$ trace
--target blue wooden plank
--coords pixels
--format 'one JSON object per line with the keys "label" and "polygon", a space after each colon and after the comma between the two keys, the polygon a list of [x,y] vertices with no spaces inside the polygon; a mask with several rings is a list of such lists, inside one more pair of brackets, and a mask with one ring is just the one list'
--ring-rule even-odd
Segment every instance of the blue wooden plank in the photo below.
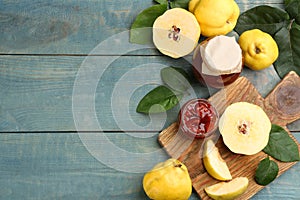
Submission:
{"label": "blue wooden plank", "polygon": [[[111,36],[129,30],[131,25],[138,13],[154,4],[153,0],[141,1],[137,0],[127,1],[113,1],[106,0],[96,1],[74,0],[62,1],[58,0],[50,1],[44,1],[38,0],[29,2],[20,0],[12,1],[0,0],[0,53],[17,54],[88,54],[100,43],[106,40]],[[282,7],[283,0],[270,0],[266,1],[260,0],[252,1],[236,0],[242,12],[255,6],[265,4],[271,5],[277,7]],[[159,53],[153,49],[134,52],[136,54],[147,54],[156,55]],[[105,54],[110,54],[112,46],[118,46],[118,41],[107,44]],[[123,38],[128,43],[125,45],[129,46],[128,39]]]}
{"label": "blue wooden plank", "polygon": [[[0,79],[1,95],[1,130],[21,131],[32,130],[46,131],[49,130],[60,130],[62,131],[75,130],[72,109],[72,98],[75,79],[84,57],[19,57],[9,56],[7,57],[1,57]],[[159,69],[170,65],[183,67],[187,68],[185,60],[175,60],[164,57],[111,57],[115,60],[111,65],[106,66],[102,64],[112,58],[110,57],[97,57],[96,62],[96,67],[88,76],[83,78],[87,81],[95,79],[98,88],[96,92],[96,111],[100,120],[104,125],[103,130],[113,130],[118,129],[113,120],[111,105],[111,98],[114,87],[120,78],[125,74],[143,66],[145,76],[145,80],[141,79],[138,81],[134,77],[130,80],[122,83],[125,89],[140,89],[132,96],[144,95],[151,87],[161,83],[159,76]],[[135,112],[135,108],[138,102],[137,96],[131,100],[130,110],[134,117],[137,123],[149,120],[147,116],[143,116]],[[86,102],[86,97],[93,97],[94,93],[90,94],[86,91],[82,90],[79,97],[82,102]],[[105,74],[98,80],[94,75],[98,69],[103,70]],[[129,98],[129,96],[118,99]],[[117,106],[122,106],[117,102]],[[155,64],[156,68],[152,68]]]}
{"label": "blue wooden plank", "polygon": [[[6,53],[18,53],[70,54],[88,54],[98,43],[112,35],[128,29],[138,11],[150,6],[154,3],[151,1],[119,1],[118,3],[109,1],[57,1],[34,1],[30,2],[24,1],[1,1],[0,5],[1,22],[0,20],[1,31],[1,52]],[[138,9],[130,9],[134,7]]]}
{"label": "blue wooden plank", "polygon": [[[159,56],[138,57],[129,55],[162,55],[156,50],[128,44],[128,29],[138,13],[153,4],[153,1],[122,1],[112,2],[108,0],[94,1],[77,0],[31,1],[10,1],[0,0],[0,54],[24,54],[24,56],[0,56],[0,132],[8,131],[25,132],[17,134],[0,133],[0,199],[146,199],[141,187],[142,173],[122,171],[109,167],[92,156],[77,134],[72,111],[73,90],[78,71],[87,57],[79,55],[89,54],[102,55],[94,58],[96,69],[83,80],[99,79],[95,95],[95,110],[97,118],[108,139],[121,149],[141,155],[154,152],[149,160],[142,159],[137,162],[131,157],[111,153],[109,158],[115,163],[123,162],[124,166],[130,169],[141,169],[151,168],[150,163],[168,158],[156,142],[156,132],[176,119],[178,107],[168,113],[166,121],[160,122],[164,117],[155,116],[156,121],[150,126],[146,127],[151,118],[134,112],[137,101],[160,81],[158,69],[151,64],[156,63],[167,65],[182,66],[191,74],[190,68],[181,60],[174,60]],[[300,169],[298,164],[277,179],[254,197],[254,199],[297,199],[299,195],[299,179]],[[249,77],[264,97],[280,81],[274,70],[270,68],[261,72],[252,72],[246,69],[242,74]],[[236,0],[242,12],[257,5],[266,4],[282,8],[282,0],[254,1]],[[126,91],[135,91],[129,95],[125,93],[111,101],[116,88]],[[205,97],[209,94],[196,84],[192,84],[198,96]],[[85,101],[91,97],[88,91],[82,91],[80,100]],[[129,103],[130,118],[124,118],[124,107]],[[300,131],[300,121],[288,127],[292,130]],[[97,67],[104,70],[103,76],[97,77]],[[32,54],[45,54],[61,56],[32,56]],[[112,58],[113,62],[108,67],[103,64]],[[90,141],[95,145],[101,144],[101,140]],[[197,195],[193,193],[191,199],[198,199]],[[300,133],[295,133],[300,142]],[[102,48],[95,51],[97,44]],[[88,117],[82,121],[88,123]],[[140,74],[138,68],[145,72]],[[92,109],[88,115],[94,114]],[[127,54],[123,57],[114,56]],[[25,131],[38,132],[33,134]],[[60,130],[64,133],[54,133]]]}
{"label": "blue wooden plank", "polygon": [[[110,153],[110,159],[127,167],[128,171],[122,171],[109,167],[104,163],[92,157],[76,133],[60,133],[10,134],[1,133],[0,136],[0,198],[3,199],[146,199],[141,184],[144,172],[136,173],[134,172],[137,167],[143,167],[143,169],[150,169],[155,163],[168,158],[165,152],[161,149],[156,140],[156,136],[149,138],[133,138],[125,134],[113,133],[106,133],[107,138],[117,146],[122,149],[142,155],[140,160],[134,160],[130,157],[124,157]],[[256,195],[252,199],[298,199],[299,195],[300,179],[300,164],[298,163]],[[143,157],[146,152],[153,153],[152,159],[145,160]],[[91,141],[99,145],[103,145],[103,141],[99,140]],[[109,152],[103,151],[102,157],[109,156]],[[194,192],[190,199],[199,199]],[[294,134],[300,142],[300,132]],[[94,150],[100,153],[100,148]],[[96,133],[85,133],[90,135]]]}
{"label": "blue wooden plank", "polygon": [[139,187],[141,182],[141,175],[133,173],[120,172],[106,166],[90,156],[80,141],[77,134],[1,134],[1,139],[0,186],[1,184],[0,195],[0,199],[99,199],[143,199],[144,195]]}
{"label": "blue wooden plank", "polygon": [[[155,115],[153,124],[146,127],[150,121],[149,116],[137,113],[135,109],[140,99],[155,86],[162,83],[159,74],[161,68],[169,66],[175,66],[184,68],[194,81],[192,83],[193,88],[188,96],[180,102],[184,103],[188,99],[193,97],[193,91],[197,97],[207,97],[215,92],[200,86],[194,79],[189,62],[190,58],[175,60],[164,56],[144,56],[140,57],[134,56],[113,57],[105,56],[91,56],[87,58],[83,56],[0,56],[0,131],[72,131],[76,130],[73,111],[85,108],[86,109],[91,105],[88,100],[95,104],[95,109],[85,111],[88,117],[82,120],[87,126],[94,111],[103,131],[132,130],[151,130],[158,131],[176,120],[179,107],[173,109],[165,115]],[[255,72],[245,68],[243,73],[257,88],[262,95],[266,96],[280,80],[273,68]],[[78,70],[84,68],[83,64],[84,58],[90,67],[84,77],[79,79]],[[75,80],[79,80],[82,87],[78,96],[73,96]],[[96,80],[96,92],[90,92],[91,84],[87,84],[92,80]],[[299,123],[295,123],[292,130],[299,130]],[[75,100],[81,104],[74,106]],[[111,65],[104,64],[112,61]]]}

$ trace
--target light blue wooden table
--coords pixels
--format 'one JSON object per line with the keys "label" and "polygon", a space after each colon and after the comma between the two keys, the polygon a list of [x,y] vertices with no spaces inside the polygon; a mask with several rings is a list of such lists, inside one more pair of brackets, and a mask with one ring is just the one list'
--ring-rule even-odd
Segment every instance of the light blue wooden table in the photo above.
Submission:
{"label": "light blue wooden table", "polygon": [[[150,47],[132,45],[128,43],[128,30],[138,13],[154,3],[150,0],[113,1],[105,0],[65,0],[41,1],[0,0],[0,172],[0,199],[146,199],[141,183],[144,172],[149,169],[156,163],[169,158],[157,142],[157,133],[176,119],[178,107],[166,113],[150,117],[135,112],[136,105],[146,93],[160,83],[159,71],[162,67],[171,66],[182,67],[192,76],[188,63],[192,56],[176,60],[161,55],[157,50]],[[300,164],[297,164],[256,195],[252,199],[300,199]],[[280,80],[273,67],[257,73],[246,69],[242,72],[257,88],[262,95],[266,96]],[[238,4],[242,12],[257,5],[266,4],[282,8],[282,0],[255,1],[237,0]],[[206,98],[214,92],[194,83],[193,88],[197,96]],[[299,121],[288,126],[300,142],[300,125]],[[198,199],[194,192],[190,199]]]}

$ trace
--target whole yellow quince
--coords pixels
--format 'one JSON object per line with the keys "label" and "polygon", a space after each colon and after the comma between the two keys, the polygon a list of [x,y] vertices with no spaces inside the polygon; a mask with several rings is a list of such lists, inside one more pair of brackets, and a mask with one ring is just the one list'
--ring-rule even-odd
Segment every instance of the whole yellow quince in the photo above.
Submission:
{"label": "whole yellow quince", "polygon": [[187,169],[185,165],[179,161],[175,159],[171,158],[164,162],[156,164],[152,170],[146,173],[143,179],[143,187],[145,192],[150,199],[159,200],[187,200],[190,196],[192,192],[192,183]]}
{"label": "whole yellow quince", "polygon": [[242,33],[238,41],[239,44],[242,50],[243,55],[244,59],[245,65],[251,69],[256,70],[261,70],[268,67],[278,58],[279,52],[277,44],[271,35],[262,31],[258,29],[251,29],[253,30],[249,30]]}
{"label": "whole yellow quince", "polygon": [[240,10],[237,4],[234,0],[191,0],[189,3],[189,11],[194,14],[201,28],[201,34],[208,37],[219,35],[224,35],[228,33],[233,30],[237,22],[240,12]]}

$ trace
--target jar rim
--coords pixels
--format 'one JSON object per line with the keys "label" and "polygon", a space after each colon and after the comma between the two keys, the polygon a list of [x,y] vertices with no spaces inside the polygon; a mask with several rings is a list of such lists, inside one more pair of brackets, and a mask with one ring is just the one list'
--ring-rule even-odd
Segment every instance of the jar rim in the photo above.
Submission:
{"label": "jar rim", "polygon": [[[240,47],[236,41],[234,37],[225,36],[223,35],[219,35],[208,39],[200,43],[200,47],[199,49],[203,62],[208,70],[209,70],[217,75],[225,74],[234,73],[240,72],[242,69],[243,61],[242,56],[242,52]],[[230,54],[236,57],[236,61],[229,61],[225,63],[220,64],[220,61],[216,62],[212,59],[218,59],[223,60],[229,58]],[[230,51],[224,48],[228,48],[228,44],[232,45]]]}
{"label": "jar rim", "polygon": [[184,115],[184,113],[186,113],[188,105],[192,104],[195,102],[203,102],[209,105],[210,105],[210,110],[212,111],[214,119],[214,123],[210,126],[213,128],[209,129],[208,130],[208,131],[203,134],[205,135],[198,135],[189,131],[187,131],[183,128],[187,125],[184,123],[183,122],[183,118],[184,117],[180,116],[179,121],[179,125],[181,130],[186,134],[194,138],[201,138],[208,137],[214,133],[217,130],[218,126],[219,118],[219,114],[216,108],[209,100],[202,98],[193,98],[195,99],[191,99],[184,104],[181,109],[179,113],[179,115]]}

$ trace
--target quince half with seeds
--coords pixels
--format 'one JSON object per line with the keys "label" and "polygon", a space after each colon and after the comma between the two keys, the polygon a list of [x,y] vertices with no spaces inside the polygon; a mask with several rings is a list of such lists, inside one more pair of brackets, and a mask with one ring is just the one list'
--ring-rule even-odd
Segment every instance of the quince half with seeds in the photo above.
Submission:
{"label": "quince half with seeds", "polygon": [[164,54],[173,58],[179,58],[187,55],[191,53],[194,49],[198,43],[199,38],[201,32],[200,27],[194,15],[190,12],[184,9],[180,8],[174,8],[168,10],[162,15],[157,18],[154,22],[153,27],[153,40],[154,44],[159,51]]}
{"label": "quince half with seeds", "polygon": [[232,152],[240,154],[248,155],[252,155],[257,153],[261,151],[268,144],[269,136],[271,128],[271,123],[269,118],[262,108],[254,104],[246,102],[238,102],[232,104],[226,108],[224,112],[219,121],[219,130],[223,138],[225,144]]}

